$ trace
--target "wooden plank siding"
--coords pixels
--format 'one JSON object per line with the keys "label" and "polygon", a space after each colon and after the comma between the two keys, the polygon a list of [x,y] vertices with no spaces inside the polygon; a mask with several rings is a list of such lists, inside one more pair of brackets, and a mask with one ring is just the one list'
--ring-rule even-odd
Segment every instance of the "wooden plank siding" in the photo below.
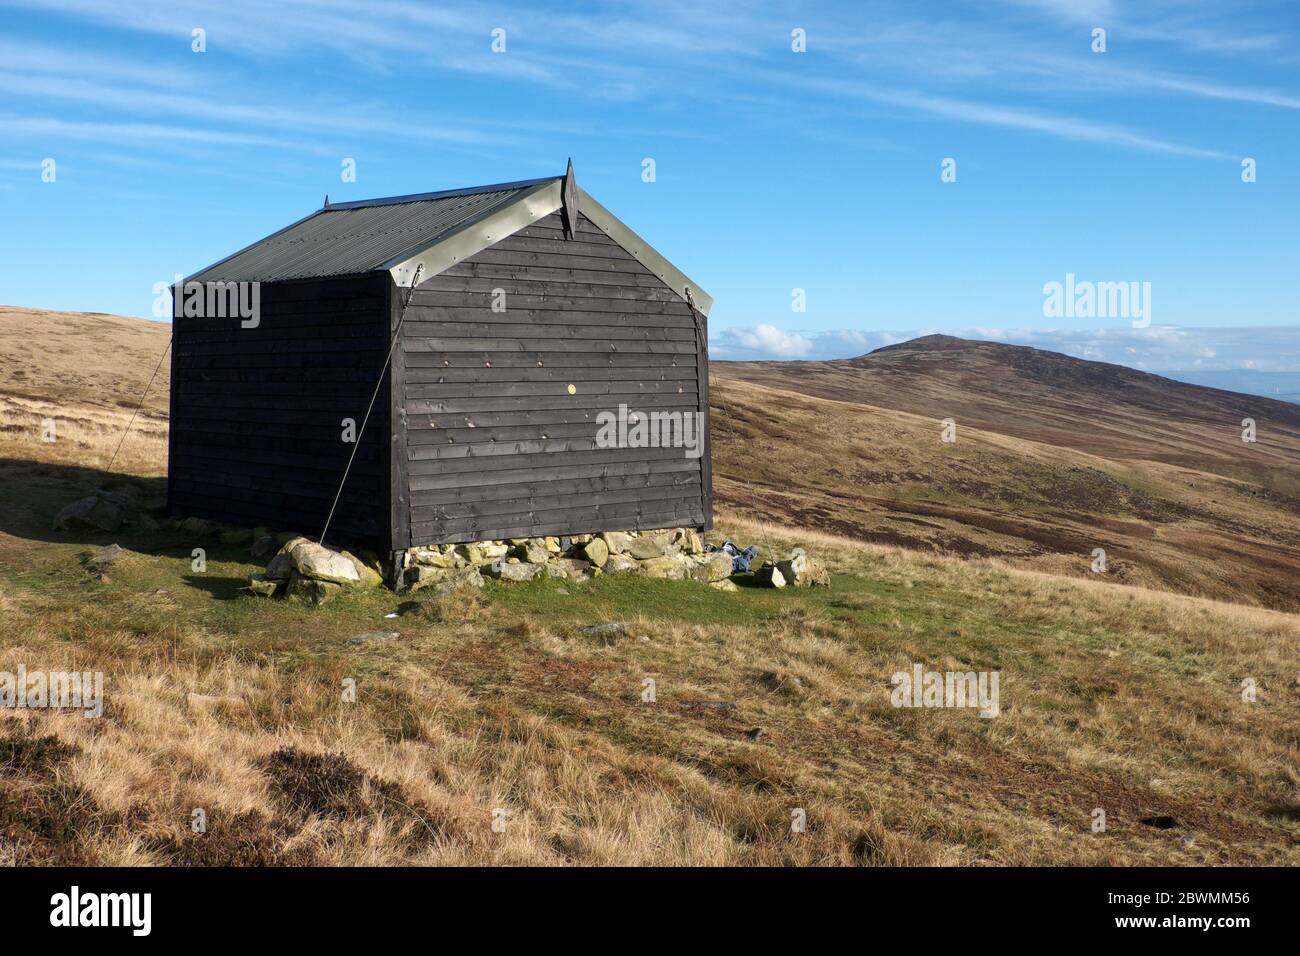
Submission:
{"label": "wooden plank siding", "polygon": [[[390,344],[391,278],[387,274],[261,284],[258,327],[243,329],[238,319],[180,318],[174,320],[168,494],[171,515],[196,516],[243,527],[263,526],[315,535],[321,531],[353,447],[341,440],[343,418],[354,418],[359,430]],[[388,549],[392,536],[390,398],[386,376],[332,523],[329,538],[336,543]]]}
{"label": "wooden plank siding", "polygon": [[[597,448],[598,415],[626,403],[631,411],[707,412],[707,356],[701,353],[695,318],[686,302],[610,237],[580,215],[574,240],[566,240],[557,212],[419,284],[406,309],[392,387],[403,397],[393,413],[404,415],[400,484],[407,501],[408,545],[419,545],[480,539],[672,526],[708,527],[712,513],[705,432],[705,457],[690,459],[683,448]],[[492,311],[494,291],[505,290],[505,311]]]}
{"label": "wooden plank siding", "polygon": [[[575,238],[567,241],[557,212],[424,281],[415,291],[397,286],[387,272],[340,278],[262,283],[259,327],[242,329],[238,319],[176,319],[174,325],[168,491],[170,514],[318,535],[353,448],[341,441],[342,418],[362,421],[377,380],[381,387],[331,526],[329,543],[386,551],[434,543],[711,523],[706,337],[687,302],[585,217],[579,217]],[[690,459],[683,448],[599,448],[596,439],[600,412],[617,412],[620,402],[637,412],[704,413],[704,456]],[[505,312],[491,310],[497,289],[505,291]],[[394,337],[399,336],[387,375],[380,375]]]}

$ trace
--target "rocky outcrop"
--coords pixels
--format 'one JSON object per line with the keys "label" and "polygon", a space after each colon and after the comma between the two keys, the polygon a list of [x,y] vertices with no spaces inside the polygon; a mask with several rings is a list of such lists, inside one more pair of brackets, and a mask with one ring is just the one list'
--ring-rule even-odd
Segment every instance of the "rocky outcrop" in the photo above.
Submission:
{"label": "rocky outcrop", "polygon": [[485,580],[477,567],[453,568],[415,566],[407,571],[407,589],[413,591],[431,589],[433,596],[439,596],[462,587],[482,588]]}
{"label": "rocky outcrop", "polygon": [[778,567],[788,583],[799,587],[829,586],[829,575],[824,566],[808,557],[804,549],[794,548],[789,559],[778,563]]}
{"label": "rocky outcrop", "polygon": [[610,554],[623,554],[627,552],[634,537],[633,533],[616,531],[604,532],[597,536],[606,546]]}
{"label": "rocky outcrop", "polygon": [[295,570],[291,575],[286,588],[286,596],[291,599],[299,599],[315,605],[321,605],[343,590],[343,585],[325,580],[319,580],[306,577]]}
{"label": "rocky outcrop", "polygon": [[258,597],[274,597],[282,585],[287,584],[287,579],[283,581],[272,578],[265,574],[257,573],[250,576],[249,590]]}
{"label": "rocky outcrop", "polygon": [[678,552],[680,548],[671,533],[664,532],[646,534],[633,538],[626,550],[629,555],[638,560],[644,561],[661,557]]}
{"label": "rocky outcrop", "polygon": [[[322,604],[347,588],[366,588],[381,585],[383,578],[375,567],[352,553],[328,548],[301,536],[283,535],[281,547],[271,558],[264,572],[250,576],[248,588],[254,595],[265,597],[283,596],[303,600],[316,605]],[[255,535],[255,544],[264,548],[269,534]]]}
{"label": "rocky outcrop", "polygon": [[110,533],[125,529],[141,532],[157,532],[161,526],[154,515],[162,513],[166,507],[166,498],[146,496],[142,490],[126,483],[119,485],[123,490],[98,489],[88,496],[71,502],[61,509],[53,518],[53,530],[71,532]]}
{"label": "rocky outcrop", "polygon": [[579,628],[579,633],[584,637],[596,640],[606,645],[611,644],[627,636],[629,628],[622,622],[603,622]]}
{"label": "rocky outcrop", "polygon": [[[568,558],[559,558],[549,562],[546,566],[548,573],[558,577],[562,576],[572,580],[587,580],[594,576],[597,570],[593,564],[584,560]],[[553,574],[557,569],[561,574]],[[608,568],[608,559],[605,566]]]}
{"label": "rocky outcrop", "polygon": [[755,572],[755,582],[763,586],[779,588],[787,585],[800,587],[829,586],[830,581],[828,572],[824,566],[808,557],[804,549],[795,547],[788,559],[775,562],[767,562]]}
{"label": "rocky outcrop", "polygon": [[217,533],[220,529],[216,523],[202,518],[192,516],[182,519],[173,519],[172,525],[176,528],[190,534],[203,537],[208,537]]}
{"label": "rocky outcrop", "polygon": [[674,541],[682,553],[693,556],[704,554],[706,549],[703,538],[696,529],[675,529],[674,534]]}
{"label": "rocky outcrop", "polygon": [[710,584],[729,579],[732,573],[733,562],[731,556],[723,552],[713,552],[702,557],[691,567],[690,576],[695,580]]}
{"label": "rocky outcrop", "polygon": [[286,550],[282,550],[273,556],[267,566],[265,574],[266,578],[282,581],[287,581],[294,570],[294,565],[290,553]]}
{"label": "rocky outcrop", "polygon": [[324,547],[318,544],[304,541],[295,545],[289,553],[295,571],[304,578],[342,585],[360,585],[361,579],[354,563],[344,554]]}
{"label": "rocky outcrop", "polygon": [[107,572],[130,554],[117,544],[112,544],[81,554],[81,563],[88,573],[101,583],[108,582]]}
{"label": "rocky outcrop", "polygon": [[669,554],[650,557],[641,561],[642,571],[647,577],[680,580],[688,577],[692,568],[692,564],[686,556],[678,554]]}
{"label": "rocky outcrop", "polygon": [[105,571],[117,561],[126,553],[119,544],[113,544],[96,549],[84,557],[85,566],[92,571],[101,573]]}
{"label": "rocky outcrop", "polygon": [[359,577],[361,586],[366,588],[377,587],[383,583],[383,577],[375,567],[348,551],[343,551],[339,553],[352,564]]}
{"label": "rocky outcrop", "polygon": [[95,495],[73,502],[61,510],[53,520],[53,529],[60,531],[97,531],[112,532],[121,528],[126,519],[125,510],[116,502],[104,496]]}

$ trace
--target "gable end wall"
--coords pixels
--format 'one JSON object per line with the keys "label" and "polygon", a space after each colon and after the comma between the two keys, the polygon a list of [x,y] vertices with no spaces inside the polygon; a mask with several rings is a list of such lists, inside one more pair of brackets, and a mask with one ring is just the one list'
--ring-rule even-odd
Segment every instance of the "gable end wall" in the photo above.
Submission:
{"label": "gable end wall", "polygon": [[[595,225],[580,215],[576,239],[567,241],[557,212],[419,284],[406,311],[402,334],[399,387],[406,434],[404,477],[411,545],[622,529],[682,526],[707,527],[711,520],[708,453],[691,459],[682,448],[597,448],[597,415],[626,403],[631,411],[703,413],[707,437],[707,356],[700,348],[707,335],[680,297]],[[504,311],[493,311],[494,299],[504,303]]]}

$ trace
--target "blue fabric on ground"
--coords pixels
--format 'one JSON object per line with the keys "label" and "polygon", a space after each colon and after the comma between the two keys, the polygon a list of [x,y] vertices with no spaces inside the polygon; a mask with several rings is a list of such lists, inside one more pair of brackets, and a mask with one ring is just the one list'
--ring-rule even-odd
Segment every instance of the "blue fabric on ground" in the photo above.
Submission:
{"label": "blue fabric on ground", "polygon": [[707,545],[706,550],[710,552],[725,552],[733,557],[733,573],[746,573],[750,571],[750,563],[759,555],[759,549],[755,546],[748,546],[742,550],[727,538],[721,546]]}

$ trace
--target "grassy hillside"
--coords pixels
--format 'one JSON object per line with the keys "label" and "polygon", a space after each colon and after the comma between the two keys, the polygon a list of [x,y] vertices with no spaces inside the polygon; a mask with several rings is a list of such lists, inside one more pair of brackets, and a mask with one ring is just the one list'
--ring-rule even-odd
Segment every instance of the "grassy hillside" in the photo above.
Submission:
{"label": "grassy hillside", "polygon": [[[1205,389],[1113,366],[1084,362],[1030,349],[933,337],[841,362],[713,363],[715,490],[725,502],[757,516],[877,541],[953,554],[991,556],[1054,573],[1090,576],[1093,548],[1103,548],[1109,560],[1108,580],[1289,610],[1300,606],[1300,407]],[[1240,421],[1255,418],[1259,442],[1242,443]],[[957,422],[957,442],[940,441],[945,417]]]}
{"label": "grassy hillside", "polygon": [[[974,538],[969,523],[846,498],[854,469],[883,471],[884,448],[916,457],[888,467],[1000,484],[1026,522],[1055,527],[1040,487],[1078,467],[1115,468],[1079,453],[1003,435],[967,433],[945,452],[922,442],[933,421],[725,380],[715,390],[715,472],[721,504],[716,532],[778,553],[800,542],[832,567],[831,589],[718,592],[695,583],[623,579],[488,586],[480,597],[447,599],[425,614],[388,618],[405,600],[383,591],[354,594],[320,608],[256,599],[239,590],[252,565],[243,549],[171,532],[115,537],[129,552],[102,577],[87,572],[79,556],[110,538],[50,533],[53,511],[83,489],[108,485],[148,500],[162,493],[165,423],[153,418],[128,467],[101,472],[128,412],[68,445],[42,443],[33,423],[4,410],[0,508],[0,668],[103,670],[106,716],[0,713],[0,835],[25,863],[766,863],[919,864],[1300,863],[1300,616],[1143,588],[1144,563],[1121,588],[1104,579],[1047,574],[1013,552],[1025,529],[981,529],[987,551],[927,552],[931,539],[871,542],[869,522],[893,513],[944,527],[894,521],[907,534]],[[890,675],[918,663],[929,669],[1001,672],[1001,715],[990,720],[967,710],[893,708]],[[1133,469],[1128,479],[1162,502],[1174,479]],[[610,641],[583,635],[586,624],[625,621],[628,634]],[[62,410],[81,423],[98,396],[60,395]],[[208,549],[206,573],[191,570],[192,548]],[[190,832],[193,809],[206,810],[208,833]],[[793,809],[807,811],[807,833],[790,832]],[[818,482],[838,469],[848,477],[819,493]],[[1094,809],[1106,810],[1107,831],[1091,832]],[[968,511],[993,499],[968,487]],[[398,638],[355,641],[361,634],[392,630]],[[1259,688],[1254,703],[1241,699],[1247,677]],[[655,681],[656,702],[642,702],[645,679]],[[493,831],[493,811],[505,810],[505,831]],[[834,431],[853,443],[833,454]],[[357,702],[341,699],[350,679]]]}
{"label": "grassy hillside", "polygon": [[[70,401],[112,408],[134,408],[170,339],[170,324],[96,313],[52,312],[0,305],[0,394],[47,401]],[[146,402],[146,411],[166,414],[170,367],[164,363]]]}
{"label": "grassy hillside", "polygon": [[[714,362],[713,374],[830,399],[897,410],[935,420],[950,418],[975,428],[1120,461],[1157,462],[1253,482],[1280,495],[1300,495],[1300,405],[1197,386],[1115,365],[1085,361],[1037,349],[935,335],[884,348],[854,359],[820,362]],[[1241,422],[1246,417],[1258,422],[1258,442],[1246,446],[1241,440]]]}
{"label": "grassy hillside", "polygon": [[[132,413],[145,393],[145,402],[121,450],[115,470],[134,474],[164,474],[165,470],[170,365],[165,361],[158,367],[170,337],[170,324],[91,313],[48,312],[0,305],[0,483],[5,483],[10,472],[32,458],[75,466],[108,466]],[[37,456],[32,451],[48,421],[54,421],[55,443],[43,443]],[[144,390],[155,368],[158,376],[146,395]]]}

